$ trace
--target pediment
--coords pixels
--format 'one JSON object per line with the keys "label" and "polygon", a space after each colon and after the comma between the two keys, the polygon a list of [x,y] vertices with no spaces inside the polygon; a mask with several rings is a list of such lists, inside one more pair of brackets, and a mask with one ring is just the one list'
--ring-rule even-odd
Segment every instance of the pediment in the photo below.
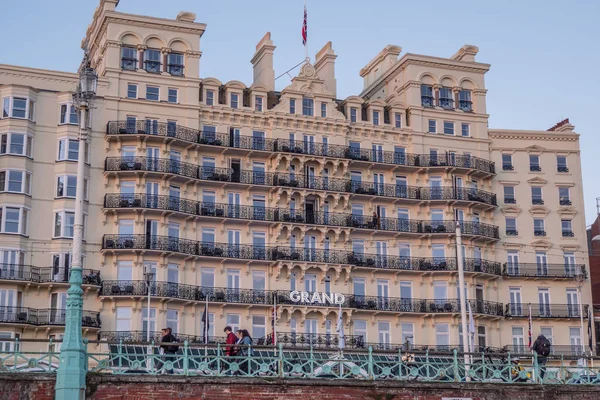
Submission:
{"label": "pediment", "polygon": [[550,213],[550,209],[547,207],[543,205],[533,205],[529,210],[530,214],[536,216],[546,216]]}
{"label": "pediment", "polygon": [[538,176],[537,176],[527,180],[528,183],[536,185],[543,185],[547,184],[548,181]]}
{"label": "pediment", "polygon": [[581,247],[580,245],[574,244],[561,244],[560,247],[562,251],[567,251],[565,252],[574,251],[578,251]]}
{"label": "pediment", "polygon": [[503,245],[506,250],[518,250],[524,247],[525,247],[525,245],[520,243],[508,242],[504,242]]}
{"label": "pediment", "polygon": [[572,207],[561,207],[557,210],[557,214],[562,217],[574,217],[577,213],[577,211]]}
{"label": "pediment", "polygon": [[533,146],[529,146],[524,149],[525,150],[529,152],[541,152],[546,150],[547,149],[543,147],[538,145],[531,145]]}
{"label": "pediment", "polygon": [[549,240],[544,239],[540,239],[531,242],[531,246],[535,249],[540,250],[546,250],[546,251],[551,249],[553,245]]}
{"label": "pediment", "polygon": [[515,205],[503,205],[501,209],[502,213],[506,215],[514,215],[518,216],[522,211],[523,210],[519,207]]}

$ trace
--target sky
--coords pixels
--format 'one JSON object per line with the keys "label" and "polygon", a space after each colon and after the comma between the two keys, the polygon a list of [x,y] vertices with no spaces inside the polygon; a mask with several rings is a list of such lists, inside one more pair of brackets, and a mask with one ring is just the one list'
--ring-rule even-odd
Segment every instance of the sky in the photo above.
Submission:
{"label": "sky", "polygon": [[[450,58],[464,44],[477,45],[480,51],[475,60],[492,65],[486,76],[487,107],[490,128],[546,130],[564,118],[569,118],[581,140],[586,221],[589,225],[596,217],[596,197],[600,197],[600,185],[596,174],[600,171],[600,136],[597,131],[600,101],[600,34],[598,28],[600,1],[596,0],[504,0],[500,1],[470,0],[453,1],[353,0],[308,0],[308,54],[313,60],[315,53],[330,40],[338,57],[336,61],[337,97],[341,98],[360,93],[363,85],[359,70],[388,44],[400,45],[405,52]],[[201,40],[200,77],[216,77],[223,82],[235,79],[250,85],[252,81],[251,59],[257,43],[268,30],[276,47],[274,64],[276,77],[304,59],[301,34],[304,0],[168,0],[120,0],[117,11],[174,19],[180,10],[196,13],[198,22],[206,23],[207,29]],[[99,0],[26,0],[1,7],[0,24],[4,33],[0,63],[75,72],[82,58],[81,43]],[[281,89],[289,83],[289,77],[285,76],[276,81],[276,88]]]}

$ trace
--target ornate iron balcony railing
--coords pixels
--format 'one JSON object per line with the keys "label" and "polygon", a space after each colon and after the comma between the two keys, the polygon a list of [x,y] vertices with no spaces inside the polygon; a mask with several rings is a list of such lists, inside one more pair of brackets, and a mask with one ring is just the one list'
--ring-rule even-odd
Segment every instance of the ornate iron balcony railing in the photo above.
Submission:
{"label": "ornate iron balcony railing", "polygon": [[[98,340],[105,340],[111,342],[121,341],[125,343],[129,342],[134,343],[146,343],[147,339],[147,332],[142,330],[143,331],[102,331],[98,332]],[[179,342],[187,341],[192,344],[204,343],[204,337],[195,335],[183,334],[175,332],[173,334]],[[150,331],[150,341],[156,343],[160,343],[163,335],[161,331]],[[209,336],[206,341],[211,344],[221,343],[225,343],[226,338],[218,336]]]}
{"label": "ornate iron balcony railing", "polygon": [[[0,264],[0,280],[14,280],[36,282],[40,283],[57,282],[68,283],[70,269],[49,267],[38,267],[26,265],[12,264]],[[89,269],[84,269],[82,273],[83,285],[91,285],[100,286],[101,282],[100,271]]]}
{"label": "ornate iron balcony railing", "polygon": [[502,274],[506,276],[521,277],[536,277],[545,278],[549,277],[560,278],[574,278],[580,269],[582,272],[584,277],[587,278],[587,273],[584,264],[554,264],[520,263],[516,264],[512,263],[504,263]]}
{"label": "ornate iron balcony railing", "polygon": [[[277,332],[275,344],[281,345],[285,348],[293,348],[297,347],[304,348],[310,347],[315,348],[322,348],[335,349],[339,348],[340,341],[337,333],[327,334],[307,333],[285,332]],[[344,335],[344,348],[351,349],[367,349],[367,344],[362,335]],[[264,338],[260,338],[261,345],[273,345],[273,335],[269,334]]]}
{"label": "ornate iron balcony railing", "polygon": [[281,138],[277,139],[238,135],[231,133],[217,133],[213,131],[204,131],[162,122],[150,123],[144,120],[134,121],[110,121],[107,125],[107,135],[113,135],[134,134],[164,136],[171,137],[188,142],[209,145],[273,152],[281,152],[321,156],[397,165],[421,167],[452,166],[480,171],[491,174],[495,174],[495,164],[491,161],[469,155],[441,154],[433,158],[428,155],[423,155],[394,151],[386,151],[367,149],[356,149],[349,146],[306,142],[297,140],[293,141]]}
{"label": "ornate iron balcony railing", "polygon": [[[531,303],[531,316],[537,318],[580,318],[579,305],[577,304],[535,304]],[[515,303],[507,303],[505,306],[505,317],[522,318],[529,318],[529,304]],[[587,318],[588,305],[583,305],[583,317]]]}
{"label": "ornate iron balcony railing", "polygon": [[[24,307],[0,306],[0,323],[28,324],[29,325],[65,325],[66,319],[66,309],[39,309]],[[101,324],[100,316],[99,312],[84,310],[82,316],[82,326],[87,327],[100,328]]]}

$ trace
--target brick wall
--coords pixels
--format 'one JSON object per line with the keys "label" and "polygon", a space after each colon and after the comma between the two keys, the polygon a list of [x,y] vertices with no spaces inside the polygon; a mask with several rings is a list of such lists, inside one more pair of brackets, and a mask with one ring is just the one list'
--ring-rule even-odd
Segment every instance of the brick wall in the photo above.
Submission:
{"label": "brick wall", "polygon": [[[467,398],[474,400],[495,400],[499,399],[522,400],[542,399],[547,400],[595,400],[600,398],[600,387],[580,386],[544,386],[532,384],[511,385],[503,384],[472,384],[438,383],[432,384],[412,382],[381,382],[318,380],[241,379],[157,376],[128,376],[88,375],[87,399],[127,400],[287,400],[440,400],[444,397]],[[0,400],[50,400],[54,398],[54,377],[34,374],[0,374]]]}

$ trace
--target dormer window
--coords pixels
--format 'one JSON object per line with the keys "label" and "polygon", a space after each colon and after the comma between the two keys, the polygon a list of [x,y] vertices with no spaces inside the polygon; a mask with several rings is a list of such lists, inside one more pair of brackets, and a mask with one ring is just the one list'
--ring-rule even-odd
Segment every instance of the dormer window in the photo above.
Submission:
{"label": "dormer window", "polygon": [[184,61],[183,54],[177,53],[170,53],[167,58],[167,72],[174,76],[183,76],[184,65]]}
{"label": "dormer window", "polygon": [[206,90],[206,101],[205,99],[206,104],[211,106],[214,105],[214,91],[212,90]]}
{"label": "dormer window", "polygon": [[321,102],[321,117],[326,118],[327,116],[327,104],[325,102]]}
{"label": "dormer window", "polygon": [[146,72],[153,73],[160,73],[161,71],[160,51],[155,49],[147,49],[144,53],[144,68]]}
{"label": "dormer window", "polygon": [[454,101],[452,97],[452,89],[448,87],[441,87],[440,90],[439,106],[443,108],[444,109],[454,109],[454,105],[453,103]]}
{"label": "dormer window", "polygon": [[373,111],[372,114],[372,119],[373,125],[374,125],[378,126],[380,122],[380,115],[379,111]]}
{"label": "dormer window", "polygon": [[466,112],[471,112],[472,110],[471,91],[467,90],[460,90],[459,93],[459,109]]}
{"label": "dormer window", "polygon": [[289,113],[291,114],[295,114],[296,112],[296,99],[292,98],[290,99],[289,108]]}
{"label": "dormer window", "polygon": [[263,111],[263,98],[260,96],[255,96],[255,110],[261,112]]}
{"label": "dormer window", "polygon": [[425,107],[434,107],[433,87],[430,85],[421,85],[421,92],[422,106]]}
{"label": "dormer window", "polygon": [[351,107],[350,110],[350,122],[353,123],[357,122],[357,108],[353,107]]}
{"label": "dormer window", "polygon": [[137,70],[137,49],[133,47],[122,47],[121,52],[121,68],[127,70]]}
{"label": "dormer window", "polygon": [[401,113],[396,113],[394,114],[395,126],[397,128],[401,128]]}
{"label": "dormer window", "polygon": [[239,99],[239,95],[235,93],[231,93],[230,98],[230,107],[236,109],[238,108]]}
{"label": "dormer window", "polygon": [[314,114],[314,100],[309,98],[303,98],[303,115],[308,116],[313,116]]}

